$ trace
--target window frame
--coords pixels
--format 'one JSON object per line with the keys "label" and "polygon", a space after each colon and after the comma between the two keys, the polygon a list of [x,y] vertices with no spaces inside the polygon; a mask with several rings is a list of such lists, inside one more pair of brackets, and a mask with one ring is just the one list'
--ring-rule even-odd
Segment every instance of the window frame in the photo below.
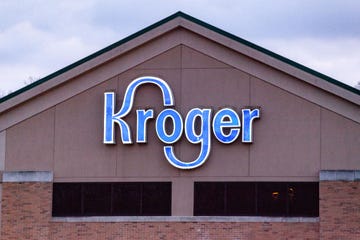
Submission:
{"label": "window frame", "polygon": [[[194,192],[193,215],[196,216],[230,216],[234,217],[238,216],[263,217],[319,217],[319,182],[259,182],[213,181],[194,181]],[[255,204],[255,208],[253,212],[250,211],[246,213],[234,213],[228,211],[227,204],[227,186],[231,184],[238,184],[236,183],[253,185],[255,194],[252,202]],[[209,195],[200,197],[200,203],[199,200],[198,195],[205,193],[198,192],[199,185],[206,188],[206,185],[210,186],[212,184],[221,184],[224,188],[223,194],[224,208],[222,212],[217,209],[213,209],[210,205],[208,208],[209,212],[204,212],[200,205],[202,204],[201,199],[209,199]],[[310,195],[305,201],[310,199],[311,208],[305,205],[309,202],[302,204],[305,206],[299,205],[290,205],[290,195],[289,190],[291,186],[297,186],[300,191]],[[277,194],[279,196],[271,195],[273,199],[270,201],[278,201],[277,197],[279,198],[279,204],[270,202],[269,193],[260,192],[268,187],[270,191],[272,189],[278,189],[272,193]],[[290,207],[297,207],[298,209],[293,209]],[[305,198],[300,196],[300,200]],[[285,199],[281,198],[285,196]]]}
{"label": "window frame", "polygon": [[[54,182],[52,190],[52,217],[91,217],[95,216],[112,217],[122,217],[120,216],[128,217],[139,216],[143,217],[150,216],[171,216],[172,212],[172,183],[164,181],[162,182]],[[114,206],[115,199],[116,196],[115,191],[121,189],[121,186],[126,187],[133,184],[139,190],[138,195],[139,199],[134,199],[134,201],[140,201],[139,209],[133,210],[134,214],[122,214],[121,210],[116,212]],[[100,199],[90,200],[87,201],[86,196],[86,190],[88,190],[95,186],[101,186],[102,184],[104,188],[110,188],[109,195],[110,196],[100,196]],[[66,187],[74,188],[80,191],[73,194],[77,194],[78,199],[76,199],[77,203],[75,205],[80,208],[72,212],[66,211],[67,204],[74,204],[74,199],[69,200],[69,202],[65,202],[67,197],[73,196],[72,193],[66,195]],[[160,196],[160,203],[157,204],[158,210],[154,212],[144,211],[143,206],[145,206],[144,201],[147,200],[143,198],[146,195],[150,196],[150,199],[155,197],[158,201]],[[101,202],[101,197],[105,199],[103,203],[107,206],[100,206],[101,211],[96,212],[96,204],[92,212],[87,212],[85,206],[92,206],[91,204],[97,201]],[[163,191],[153,191],[155,192],[145,194],[144,189],[149,186],[154,188],[163,188]],[[161,201],[161,197],[163,197],[163,201]],[[58,195],[63,194],[63,197]]]}

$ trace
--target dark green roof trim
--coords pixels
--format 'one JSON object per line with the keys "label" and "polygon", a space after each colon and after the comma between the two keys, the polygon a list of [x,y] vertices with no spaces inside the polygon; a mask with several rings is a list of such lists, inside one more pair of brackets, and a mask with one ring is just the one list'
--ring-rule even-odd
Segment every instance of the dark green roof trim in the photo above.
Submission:
{"label": "dark green roof trim", "polygon": [[360,95],[360,90],[357,89],[341,82],[328,76],[314,70],[289,59],[257,45],[239,37],[223,30],[209,24],[193,17],[183,13],[179,12],[178,14],[187,19],[213,31],[218,33],[252,48],[279,60],[313,75],[317,77],[321,78],[331,83],[348,90],[359,95]]}
{"label": "dark green roof trim", "polygon": [[90,55],[71,64],[51,74],[32,83],[7,95],[0,99],[0,103],[1,103],[22,93],[43,83],[48,81],[53,78],[62,74],[65,72],[70,70],[94,58],[115,48],[141,35],[177,17],[182,15],[181,11],[174,14],[149,26],[131,35],[100,50]]}
{"label": "dark green roof trim", "polygon": [[53,78],[82,64],[94,58],[119,46],[149,31],[174,19],[174,18],[181,17],[204,27],[236,41],[270,56],[308,73],[313,75],[338,86],[354,93],[360,95],[360,90],[343,83],[339,81],[314,70],[307,67],[282,56],[273,52],[248,41],[216,27],[191,16],[179,11],[174,14],[147,27],[133,34],[98,51],[49,75],[30,84],[18,90],[7,95],[0,99],[0,103],[4,102],[26,91],[52,79]]}

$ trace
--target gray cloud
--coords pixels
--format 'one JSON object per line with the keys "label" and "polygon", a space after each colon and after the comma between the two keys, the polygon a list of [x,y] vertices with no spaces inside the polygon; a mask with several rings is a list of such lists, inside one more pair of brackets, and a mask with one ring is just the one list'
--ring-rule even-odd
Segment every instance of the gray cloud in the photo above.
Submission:
{"label": "gray cloud", "polygon": [[0,79],[0,89],[6,90],[19,88],[19,83],[27,80],[29,76],[38,77],[43,77],[63,67],[135,32],[180,10],[211,24],[283,55],[351,85],[355,85],[359,78],[360,73],[357,67],[360,61],[360,1],[340,0],[327,1],[321,0],[314,1],[304,0],[280,0],[274,1],[246,0],[242,1],[234,0],[200,0],[154,1],[106,0],[74,1],[70,0],[54,1],[5,1],[0,1],[0,69],[3,74]]}

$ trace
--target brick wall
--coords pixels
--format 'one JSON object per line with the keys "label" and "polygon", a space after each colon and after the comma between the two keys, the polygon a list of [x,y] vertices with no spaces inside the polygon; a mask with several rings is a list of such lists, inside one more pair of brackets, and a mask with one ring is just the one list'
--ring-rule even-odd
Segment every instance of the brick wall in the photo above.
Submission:
{"label": "brick wall", "polygon": [[235,223],[227,222],[223,223],[169,222],[144,222],[90,223],[77,223],[51,222],[51,195],[52,183],[3,183],[2,214],[3,218],[1,231],[3,240],[34,239],[62,239],[66,240],[97,239],[105,240],[110,239],[130,239],[134,240],[141,239],[193,239],[269,239],[319,239],[319,227],[318,223],[280,223],[276,222],[266,223],[251,223],[239,222]]}
{"label": "brick wall", "polygon": [[359,240],[360,238],[360,181],[322,181],[320,184],[320,233],[321,239],[352,240],[350,239]]}
{"label": "brick wall", "polygon": [[228,223],[207,223],[175,222],[167,223],[163,222],[149,223],[127,223],[51,223],[51,239],[65,239],[69,240],[76,239],[82,240],[89,239],[97,239],[108,240],[112,239],[151,240],[160,239],[164,240],[185,239],[193,240],[202,239],[219,239],[223,240],[244,239],[264,239],[268,240],[275,239],[319,239],[318,232],[318,223]]}
{"label": "brick wall", "polygon": [[3,240],[17,240],[22,239],[37,240],[48,239],[49,233],[49,222],[51,219],[51,201],[52,183],[39,183],[29,182],[27,183],[2,183],[2,224],[1,228],[2,236],[1,234]]}

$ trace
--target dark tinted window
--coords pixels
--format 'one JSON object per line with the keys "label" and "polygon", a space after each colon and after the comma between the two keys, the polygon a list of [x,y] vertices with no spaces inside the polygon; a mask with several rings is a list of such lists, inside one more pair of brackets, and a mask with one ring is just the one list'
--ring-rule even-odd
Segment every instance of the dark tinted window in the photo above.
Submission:
{"label": "dark tinted window", "polygon": [[261,183],[257,184],[257,191],[258,197],[257,195],[258,204],[257,209],[258,207],[258,215],[267,216],[286,216],[287,207],[286,204],[286,185],[283,183],[274,183],[270,182],[268,183]]}
{"label": "dark tinted window", "polygon": [[254,199],[255,199],[255,183],[239,182],[230,182],[226,184],[226,215],[241,216],[247,216],[255,214],[256,207]]}
{"label": "dark tinted window", "polygon": [[196,182],[194,185],[194,215],[197,216],[286,216],[303,216],[312,217],[319,216],[319,186],[317,182],[226,182]]}
{"label": "dark tinted window", "polygon": [[171,183],[155,182],[148,182],[144,183],[138,182],[128,182],[124,183],[53,183],[53,216],[141,216],[167,216],[171,215]]}
{"label": "dark tinted window", "polygon": [[83,191],[83,215],[96,216],[94,215],[103,216],[110,215],[110,209],[111,201],[110,203],[111,195],[111,184],[109,183],[84,183],[83,185],[82,183]]}
{"label": "dark tinted window", "polygon": [[194,213],[195,216],[209,216],[224,215],[225,208],[224,201],[224,193],[225,195],[224,183],[214,182],[196,182],[194,189],[194,196],[195,200]]}
{"label": "dark tinted window", "polygon": [[114,183],[112,203],[113,209],[113,215],[126,216],[133,216],[140,215],[141,201],[141,185],[137,183],[116,183],[115,185]]}
{"label": "dark tinted window", "polygon": [[81,215],[82,211],[81,206],[81,184],[67,183],[54,183],[53,188],[53,216],[77,216]]}
{"label": "dark tinted window", "polygon": [[319,216],[319,203],[318,205],[319,199],[319,183],[289,183],[287,189],[288,193],[289,205],[289,216]]}
{"label": "dark tinted window", "polygon": [[171,215],[171,183],[145,183],[141,186],[143,187],[142,192],[142,211],[141,215],[150,216],[159,216]]}

